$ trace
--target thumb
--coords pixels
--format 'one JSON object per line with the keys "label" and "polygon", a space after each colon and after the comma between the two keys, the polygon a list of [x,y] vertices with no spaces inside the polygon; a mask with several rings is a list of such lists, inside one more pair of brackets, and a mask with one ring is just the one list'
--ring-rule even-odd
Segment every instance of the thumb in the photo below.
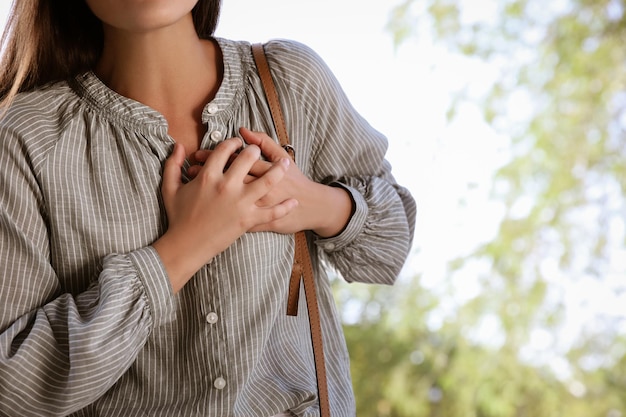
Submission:
{"label": "thumb", "polygon": [[184,163],[185,155],[184,146],[180,144],[175,144],[172,153],[165,162],[163,173],[162,186],[162,193],[164,200],[166,203],[172,199],[182,184],[182,176],[181,171]]}

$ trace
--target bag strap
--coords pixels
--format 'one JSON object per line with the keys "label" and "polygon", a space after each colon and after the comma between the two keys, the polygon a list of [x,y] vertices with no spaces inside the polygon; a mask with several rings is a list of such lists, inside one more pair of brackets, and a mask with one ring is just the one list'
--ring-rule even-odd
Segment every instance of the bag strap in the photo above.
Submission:
{"label": "bag strap", "polygon": [[[295,249],[294,262],[289,285],[289,291],[287,307],[287,315],[293,316],[297,315],[300,286],[301,279],[304,283],[304,288],[309,318],[317,380],[321,417],[330,417],[330,411],[325,363],[324,356],[321,323],[312,266],[306,238],[304,230],[295,234]],[[289,150],[292,158],[295,163],[295,155],[290,144],[283,115],[275,86],[269,68],[262,44],[253,44],[252,51],[270,109],[274,124],[281,146]]]}

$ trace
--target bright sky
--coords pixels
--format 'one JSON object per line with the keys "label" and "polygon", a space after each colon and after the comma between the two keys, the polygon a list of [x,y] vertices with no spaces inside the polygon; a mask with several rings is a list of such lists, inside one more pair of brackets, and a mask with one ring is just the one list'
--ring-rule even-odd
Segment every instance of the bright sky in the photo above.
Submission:
{"label": "bright sky", "polygon": [[[392,7],[401,1],[357,0],[302,0],[295,2],[287,0],[271,0],[260,2],[241,0],[225,0],[217,35],[230,38],[260,41],[278,37],[295,39],[311,46],[327,61],[356,107],[374,127],[386,134],[390,142],[389,157],[397,180],[410,189],[418,201],[419,218],[415,244],[421,252],[412,257],[407,269],[410,273],[420,270],[437,279],[445,267],[445,259],[470,250],[478,241],[489,239],[494,232],[493,221],[497,208],[482,204],[480,212],[465,211],[466,219],[460,219],[458,211],[459,198],[486,200],[487,190],[479,188],[487,183],[496,161],[500,159],[505,140],[497,137],[482,123],[477,109],[468,109],[460,125],[445,126],[445,117],[450,88],[457,87],[469,77],[457,72],[456,65],[426,43],[408,42],[395,49],[391,35],[385,29]],[[472,129],[472,140],[468,140],[468,126]],[[488,221],[476,221],[475,216],[480,216]],[[468,189],[469,182],[478,188]]]}

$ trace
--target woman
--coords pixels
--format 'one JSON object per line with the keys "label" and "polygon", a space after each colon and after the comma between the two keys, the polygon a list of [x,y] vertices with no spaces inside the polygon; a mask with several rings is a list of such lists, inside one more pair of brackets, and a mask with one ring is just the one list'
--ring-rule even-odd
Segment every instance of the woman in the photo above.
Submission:
{"label": "woman", "polygon": [[293,232],[308,230],[323,326],[332,416],[355,415],[347,351],[321,260],[326,260],[349,281],[392,283],[402,266],[412,240],[415,206],[407,191],[396,184],[384,159],[387,141],[354,111],[326,66],[311,50],[295,42],[273,41],[265,46],[297,157],[297,166],[265,132],[273,135],[274,129],[248,43],[212,38],[219,11],[219,0],[76,0],[60,2],[27,0],[15,2],[5,36],[0,94],[4,107],[0,136],[0,415],[151,416],[266,416],[281,415],[316,416],[319,412],[307,314],[302,302],[298,317],[286,317],[284,309],[293,256]]}

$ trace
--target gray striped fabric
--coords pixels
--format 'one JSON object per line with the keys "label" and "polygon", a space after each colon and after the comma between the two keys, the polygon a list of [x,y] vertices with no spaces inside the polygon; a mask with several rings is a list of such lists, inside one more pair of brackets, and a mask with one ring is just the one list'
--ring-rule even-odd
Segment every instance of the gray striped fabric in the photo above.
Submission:
{"label": "gray striped fabric", "polygon": [[[303,296],[298,317],[285,316],[288,283],[294,248],[293,237],[271,233],[247,233],[200,271],[179,294],[173,296],[163,266],[151,245],[166,229],[166,217],[160,196],[161,167],[173,147],[165,119],[154,110],[111,91],[89,72],[72,80],[19,96],[0,124],[0,416],[271,416],[288,410],[296,416],[319,416],[307,314]],[[299,167],[314,181],[338,184],[350,192],[357,208],[346,230],[329,240],[309,236],[315,265],[326,350],[332,416],[337,417],[355,415],[347,351],[326,275],[320,264],[332,266],[348,281],[392,284],[410,249],[416,208],[409,192],[396,184],[384,159],[387,141],[354,111],[327,67],[310,49],[290,41],[271,41],[267,46],[268,59],[277,84]],[[208,128],[202,147],[211,148],[222,138],[234,136],[241,125],[276,136],[248,44],[219,39],[225,61],[224,81],[215,99],[204,108],[203,121]]]}

